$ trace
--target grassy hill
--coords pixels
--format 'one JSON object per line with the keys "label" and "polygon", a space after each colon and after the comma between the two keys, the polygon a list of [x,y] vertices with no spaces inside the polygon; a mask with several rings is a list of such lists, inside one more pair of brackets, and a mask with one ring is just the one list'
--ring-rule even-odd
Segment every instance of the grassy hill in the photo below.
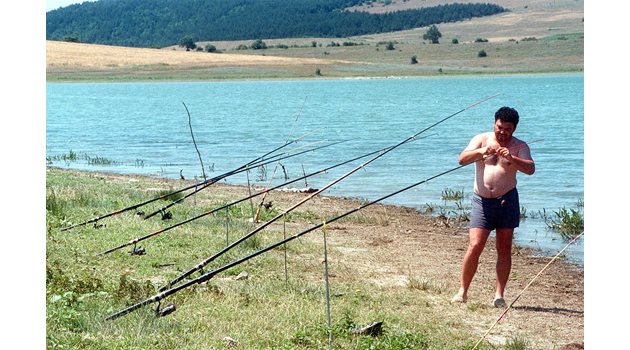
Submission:
{"label": "grassy hill", "polygon": [[[340,38],[263,39],[270,48],[263,50],[235,50],[241,45],[251,46],[253,40],[210,42],[222,53],[187,52],[182,47],[170,47],[162,49],[134,49],[121,47],[51,42],[47,42],[47,81],[119,80],[195,80],[252,79],[368,77],[448,75],[459,74],[495,74],[569,72],[582,71],[584,66],[584,1],[566,0],[534,0],[530,1],[502,0],[493,2],[510,9],[507,13],[461,22],[437,25],[443,36],[438,44],[430,44],[421,38],[428,28],[423,28],[383,34]],[[434,6],[438,0],[393,1],[391,5],[366,7],[370,11],[381,11],[406,6]],[[412,55],[416,57],[418,64],[411,64]],[[202,49],[209,42],[197,42]],[[393,45],[393,51],[386,47],[390,41]],[[486,57],[478,57],[482,50],[486,53]],[[457,39],[458,44],[453,44],[453,39]]]}

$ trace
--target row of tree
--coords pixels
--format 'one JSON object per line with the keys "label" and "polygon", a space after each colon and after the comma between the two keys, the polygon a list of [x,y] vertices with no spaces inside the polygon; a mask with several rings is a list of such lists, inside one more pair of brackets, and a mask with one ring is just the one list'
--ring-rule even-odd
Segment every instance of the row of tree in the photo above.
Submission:
{"label": "row of tree", "polygon": [[177,44],[182,37],[190,36],[196,41],[242,40],[264,38],[317,37],[339,38],[360,35],[396,31],[426,26],[437,23],[459,21],[475,17],[486,16],[506,11],[501,6],[490,4],[451,4],[379,14],[344,10],[350,6],[361,4],[363,0],[146,0],[102,0],[67,6],[47,13],[46,36],[48,40],[62,40],[70,36],[81,42],[142,47],[161,47]]}

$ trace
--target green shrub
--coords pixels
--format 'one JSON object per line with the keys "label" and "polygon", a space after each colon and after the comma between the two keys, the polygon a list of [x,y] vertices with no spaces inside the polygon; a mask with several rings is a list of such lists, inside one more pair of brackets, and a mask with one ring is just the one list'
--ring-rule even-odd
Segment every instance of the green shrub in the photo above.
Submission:
{"label": "green shrub", "polygon": [[210,44],[207,44],[205,47],[205,51],[211,53],[213,53],[217,51],[217,49],[214,45]]}
{"label": "green shrub", "polygon": [[582,213],[579,209],[567,209],[564,207],[554,212],[552,216],[548,216],[543,210],[543,218],[548,228],[549,228],[553,231],[557,232],[561,235],[563,239],[568,240],[572,239],[584,231],[584,221]]}
{"label": "green shrub", "polygon": [[251,48],[255,50],[262,50],[267,49],[267,45],[266,44],[263,40],[259,39],[258,39],[252,43]]}
{"label": "green shrub", "polygon": [[441,196],[443,200],[447,201],[448,200],[454,200],[454,201],[462,199],[464,195],[464,191],[462,190],[456,190],[449,188],[445,188],[442,192]]}

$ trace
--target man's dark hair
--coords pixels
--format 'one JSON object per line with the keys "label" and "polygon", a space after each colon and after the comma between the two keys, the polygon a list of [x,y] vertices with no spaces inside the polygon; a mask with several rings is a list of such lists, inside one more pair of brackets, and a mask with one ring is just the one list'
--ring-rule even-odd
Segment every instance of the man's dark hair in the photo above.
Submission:
{"label": "man's dark hair", "polygon": [[496,111],[495,115],[495,122],[497,121],[496,120],[500,120],[504,122],[510,122],[514,124],[514,127],[516,127],[519,121],[519,115],[517,111],[513,108],[507,107],[502,107]]}

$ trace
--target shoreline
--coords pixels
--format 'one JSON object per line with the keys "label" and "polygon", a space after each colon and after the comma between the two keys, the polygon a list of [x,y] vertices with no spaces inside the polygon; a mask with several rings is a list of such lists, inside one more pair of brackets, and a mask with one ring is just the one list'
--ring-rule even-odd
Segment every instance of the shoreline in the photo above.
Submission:
{"label": "shoreline", "polygon": [[[116,178],[137,178],[164,183],[179,183],[183,185],[178,188],[172,188],[175,190],[196,183],[192,180],[177,180],[179,179],[136,173],[120,173],[113,171],[98,171],[74,169],[68,169],[60,167],[47,165],[45,170],[53,169],[58,171]],[[552,258],[557,251],[551,251],[547,252],[542,248],[535,248],[514,242],[514,250],[522,251],[536,258],[547,259]],[[420,212],[417,208],[399,204],[391,204],[375,203],[376,206],[390,207],[407,212],[413,212],[427,220],[437,222],[437,217],[429,214]],[[365,203],[364,199],[357,197],[322,194],[317,196],[331,200],[352,203]],[[243,197],[247,197],[247,186],[228,182],[217,182],[212,186],[231,188],[243,193]],[[584,270],[584,261],[578,261],[567,259],[561,259],[562,262],[579,269]],[[269,193],[284,195],[289,194],[306,195],[306,193],[295,191],[290,187],[288,191],[283,188]],[[468,229],[465,226],[451,227],[451,234],[460,234],[467,238]],[[264,191],[263,187],[252,185],[252,189]],[[494,241],[494,235],[491,233],[489,240]]]}
{"label": "shoreline", "polygon": [[349,76],[343,77],[339,76],[331,77],[297,77],[275,78],[258,78],[254,77],[244,78],[210,79],[157,79],[153,78],[141,79],[127,79],[123,78],[119,79],[75,79],[71,80],[57,79],[46,79],[46,83],[59,84],[86,83],[95,83],[99,84],[104,83],[184,83],[182,82],[193,83],[238,82],[251,81],[255,82],[274,81],[287,81],[310,80],[316,81],[321,80],[382,80],[427,79],[438,78],[442,79],[457,78],[480,78],[503,77],[526,76],[576,75],[584,75],[584,70],[576,70],[574,71],[552,71],[530,72],[512,72],[506,73],[502,72],[492,73],[463,73],[459,74],[455,73],[433,74],[420,75],[414,76],[410,75],[398,76]]}

